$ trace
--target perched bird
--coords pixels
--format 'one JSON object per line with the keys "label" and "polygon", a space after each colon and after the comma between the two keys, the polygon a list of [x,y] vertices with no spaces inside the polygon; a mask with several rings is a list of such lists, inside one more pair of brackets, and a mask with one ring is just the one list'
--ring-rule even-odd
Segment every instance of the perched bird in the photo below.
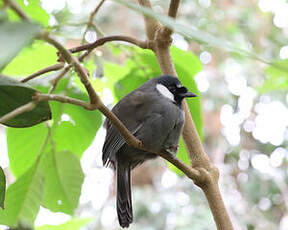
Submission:
{"label": "perched bird", "polygon": [[131,194],[130,171],[138,165],[149,159],[157,157],[153,152],[166,152],[176,154],[178,147],[179,139],[184,123],[184,112],[182,106],[182,100],[186,97],[195,97],[196,95],[188,91],[181,83],[178,78],[166,75],[151,79],[124,97],[113,107],[112,111],[122,122],[134,136],[141,140],[145,148],[151,152],[140,150],[128,145],[115,127],[107,119],[105,123],[107,131],[103,151],[102,159],[104,165],[112,164],[117,174],[117,211],[119,223],[121,227],[128,227],[133,220]]}

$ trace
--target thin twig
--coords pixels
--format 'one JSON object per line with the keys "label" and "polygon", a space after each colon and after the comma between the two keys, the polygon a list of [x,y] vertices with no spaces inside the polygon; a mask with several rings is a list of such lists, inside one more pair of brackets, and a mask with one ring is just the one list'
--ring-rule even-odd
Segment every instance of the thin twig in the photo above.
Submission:
{"label": "thin twig", "polygon": [[[145,24],[146,34],[149,40],[154,40],[156,32],[161,26],[159,22],[155,19],[144,15]],[[146,7],[152,9],[152,8],[151,4],[149,0],[138,0],[139,4],[144,7]]]}
{"label": "thin twig", "polygon": [[132,37],[126,36],[117,35],[113,36],[109,36],[101,38],[92,43],[90,43],[82,45],[69,49],[70,52],[73,53],[79,52],[85,50],[89,50],[90,52],[95,48],[103,45],[107,42],[114,41],[124,41],[135,45],[140,47],[144,49],[149,48],[149,44],[145,41],[141,41],[136,39]]}
{"label": "thin twig", "polygon": [[50,37],[48,33],[45,33],[40,36],[43,40],[44,40],[56,47],[59,51],[67,63],[72,64],[75,68],[75,69],[78,74],[79,78],[80,78],[83,85],[84,85],[89,96],[90,102],[91,104],[96,105],[100,99],[99,98],[92,86],[90,82],[86,72],[79,62],[77,58],[76,58],[66,49],[58,42],[54,39]]}
{"label": "thin twig", "polygon": [[56,71],[63,68],[64,67],[64,63],[59,63],[55,64],[40,70],[21,80],[22,83],[26,82],[37,77],[38,76],[39,76],[48,72]]}
{"label": "thin twig", "polygon": [[[71,64],[70,64],[66,66],[54,79],[50,81],[52,85],[50,89],[49,90],[49,94],[52,94],[56,88],[58,84],[58,83],[69,71],[73,65]],[[85,57],[89,55],[89,52],[88,51],[84,53],[78,57],[78,59],[81,63],[83,61]]]}
{"label": "thin twig", "polygon": [[33,96],[33,100],[38,101],[56,101],[60,102],[65,103],[76,105],[82,107],[87,110],[96,110],[97,108],[97,106],[90,104],[84,101],[73,98],[66,96],[59,95],[55,94],[44,94],[38,93]]}
{"label": "thin twig", "polygon": [[19,107],[12,111],[0,118],[0,123],[2,124],[15,117],[25,112],[26,112],[30,111],[34,109],[37,103],[38,102],[33,101],[31,102],[30,102],[26,104]]}
{"label": "thin twig", "polygon": [[[178,11],[178,10],[180,3],[181,0],[171,0],[170,3],[168,14],[168,16],[169,16],[175,19],[177,15]],[[164,26],[162,30],[163,35],[161,35],[165,38],[170,37],[173,31],[169,28],[165,26],[165,28]]]}
{"label": "thin twig", "polygon": [[14,2],[14,0],[4,0],[4,1],[18,16],[24,20],[30,22],[32,22],[31,18],[25,13],[26,12],[22,10],[17,3]]}
{"label": "thin twig", "polygon": [[[42,94],[38,93],[34,95],[32,99],[36,101],[31,102],[26,105],[20,107],[8,114],[1,118],[0,123],[7,116],[12,117],[11,113],[18,115],[23,112],[31,110],[34,105],[39,101],[49,101],[51,100],[83,107],[85,109],[90,110],[94,110],[98,109],[116,126],[123,137],[127,143],[135,147],[140,149],[145,150],[142,145],[142,142],[132,135],[126,127],[122,123],[102,102],[94,90],[91,85],[88,77],[84,69],[80,64],[79,61],[83,60],[85,56],[89,54],[91,49],[77,59],[67,50],[59,43],[55,40],[50,37],[48,33],[40,34],[40,37],[57,48],[66,62],[74,66],[77,72],[89,95],[90,100],[90,104],[84,101],[83,101],[65,96],[49,94]],[[190,178],[194,180],[199,180],[200,174],[198,170],[191,168],[171,154],[163,153],[154,153],[161,156],[170,162],[178,168],[185,174]],[[159,25],[157,21],[153,19],[145,18],[147,27],[146,26],[148,38],[152,40]],[[147,46],[146,42],[140,42],[132,38],[128,38],[128,42],[138,45],[143,48]],[[149,0],[139,0],[140,4],[147,7],[151,7]],[[21,18],[27,20],[30,18],[26,18],[20,8],[19,16],[22,15]],[[101,45],[108,41],[112,41],[104,38]],[[17,13],[17,7],[12,8],[10,3],[10,7]],[[10,0],[4,0],[10,2]],[[101,42],[98,40],[99,44]],[[122,40],[123,42],[123,35]]]}
{"label": "thin twig", "polygon": [[105,1],[106,0],[101,0],[94,10],[90,13],[89,20],[86,25],[86,26],[85,30],[83,34],[82,43],[84,42],[86,34],[87,33],[89,28],[93,25],[93,22],[94,18],[101,7]]}
{"label": "thin twig", "polygon": [[58,83],[66,74],[67,73],[68,73],[72,66],[72,64],[70,64],[64,68],[54,79],[50,81],[51,85],[51,88],[49,90],[49,94],[52,94],[56,88],[58,84]]}

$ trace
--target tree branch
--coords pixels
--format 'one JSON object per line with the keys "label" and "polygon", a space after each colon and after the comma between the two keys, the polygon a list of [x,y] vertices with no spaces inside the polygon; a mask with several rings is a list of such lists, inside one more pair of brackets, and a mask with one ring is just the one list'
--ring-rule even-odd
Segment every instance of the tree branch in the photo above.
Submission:
{"label": "tree branch", "polygon": [[73,98],[66,96],[59,95],[55,94],[46,94],[36,93],[32,98],[33,100],[38,101],[56,101],[60,102],[65,103],[76,105],[82,107],[87,110],[96,110],[98,107],[96,105],[87,103],[87,102]]}
{"label": "tree branch", "polygon": [[[146,30],[146,34],[149,40],[153,41],[155,37],[155,35],[158,29],[161,27],[158,21],[157,20],[150,17],[144,15],[145,26]],[[138,0],[138,1],[141,6],[146,7],[152,9],[152,8],[151,4],[149,0]]]}
{"label": "tree branch", "polygon": [[[181,0],[171,0],[170,3],[168,14],[168,16],[173,17],[171,18],[176,18],[178,11],[178,10],[180,3]],[[163,38],[170,37],[173,31],[169,28],[165,26],[164,28],[163,26],[163,35],[161,36],[165,37]]]}
{"label": "tree branch", "polygon": [[[184,100],[185,118],[185,123],[183,133],[183,137],[191,162],[191,166],[196,168],[189,167],[174,156],[166,153],[154,153],[161,156],[173,164],[182,171],[198,185],[204,192],[208,201],[216,223],[218,230],[232,230],[233,226],[228,215],[218,187],[219,174],[218,169],[213,166],[204,150],[190,113],[186,102]],[[137,148],[144,150],[141,141],[134,137],[115,115],[104,105],[94,90],[84,69],[76,58],[58,42],[50,37],[48,33],[43,33],[40,37],[57,48],[66,62],[74,66],[82,82],[85,87],[90,99],[90,104],[80,100],[64,96],[47,94],[36,94],[33,98],[36,102],[31,102],[15,110],[1,118],[0,122],[8,118],[19,114],[32,108],[34,103],[43,100],[52,100],[64,103],[68,103],[83,107],[88,110],[94,110],[99,109],[116,127],[127,143]],[[177,76],[175,68],[171,58],[169,49],[171,44],[171,35],[172,31],[168,30],[164,26],[160,26],[159,22],[155,19],[144,16],[147,37],[150,42],[153,42],[153,50],[158,60],[162,73]],[[4,0],[22,19],[30,21],[29,17],[22,12],[12,0]],[[176,17],[180,0],[170,0],[169,16]],[[139,4],[146,7],[151,8],[150,0],[138,0]],[[91,50],[87,50],[83,57],[88,55]]]}
{"label": "tree branch", "polygon": [[[185,125],[182,133],[185,144],[191,163],[191,167],[198,169],[200,176],[193,179],[195,184],[202,188],[206,196],[218,230],[233,230],[233,227],[221,196],[218,184],[219,176],[219,172],[217,168],[212,165],[203,147],[198,134],[187,104],[185,100],[183,103],[185,114]],[[176,70],[170,54],[170,47],[172,39],[171,38],[172,30],[162,25],[155,33],[153,50],[157,58],[161,70],[163,74],[167,74],[177,76]],[[169,16],[175,18],[179,7],[180,0],[170,0]],[[147,17],[144,16],[146,27],[147,37],[151,38],[151,30],[155,32],[155,24],[147,21]],[[141,5],[152,8],[149,0],[138,0]]]}
{"label": "tree branch", "polygon": [[[58,75],[59,76],[57,76],[52,80],[51,81],[52,86],[51,87],[49,90],[49,94],[53,93],[57,86],[59,81],[67,74],[73,65],[71,64],[67,65]],[[85,57],[89,55],[89,52],[88,51],[84,53],[78,57],[78,59],[81,63],[83,61]]]}
{"label": "tree branch", "polygon": [[176,18],[178,11],[178,10],[180,3],[181,0],[171,0],[170,3],[168,14],[168,16],[173,17],[171,18]]}
{"label": "tree branch", "polygon": [[79,52],[85,50],[89,50],[90,52],[95,48],[103,45],[107,42],[114,41],[124,41],[135,45],[140,47],[141,48],[145,49],[149,47],[149,46],[146,41],[141,41],[131,37],[127,36],[116,35],[114,36],[109,36],[101,38],[92,43],[90,43],[82,45],[69,49],[70,52],[73,53]]}
{"label": "tree branch", "polygon": [[50,89],[49,90],[49,94],[52,94],[56,88],[58,84],[58,83],[66,74],[71,69],[72,65],[73,64],[70,64],[64,68],[55,78],[50,81],[50,82],[52,85]]}
{"label": "tree branch", "polygon": [[58,63],[47,67],[34,73],[27,77],[21,80],[22,83],[24,83],[37,77],[38,76],[39,76],[48,72],[56,71],[63,68],[64,67],[64,63],[60,62],[62,63]]}
{"label": "tree branch", "polygon": [[92,86],[90,82],[86,72],[79,62],[77,58],[76,58],[58,42],[50,37],[48,33],[43,33],[45,34],[40,35],[41,38],[51,44],[57,48],[67,63],[72,64],[75,68],[75,69],[78,74],[83,85],[84,85],[89,96],[90,102],[91,104],[96,105],[100,99],[99,98]]}
{"label": "tree branch", "polygon": [[33,101],[31,102],[30,102],[26,104],[19,107],[5,115],[0,118],[0,124],[2,124],[11,119],[25,112],[26,112],[30,111],[34,109],[37,103],[38,102]]}
{"label": "tree branch", "polygon": [[22,19],[29,22],[32,22],[31,18],[25,13],[26,12],[22,10],[17,3],[14,2],[14,0],[3,0],[5,3],[7,5]]}
{"label": "tree branch", "polygon": [[38,101],[57,101],[63,103],[67,103],[82,107],[87,110],[99,110],[102,114],[108,118],[111,123],[115,126],[125,140],[127,144],[139,149],[153,153],[160,156],[168,161],[174,165],[182,171],[188,177],[196,182],[202,180],[200,174],[197,169],[194,169],[190,167],[173,155],[168,153],[155,152],[148,150],[143,146],[141,141],[139,140],[133,135],[130,132],[117,117],[114,113],[107,108],[102,102],[99,102],[98,106],[92,105],[86,102],[76,99],[65,96],[49,94],[40,94],[38,93],[33,96],[33,100]]}
{"label": "tree branch", "polygon": [[94,10],[90,13],[89,20],[86,25],[86,27],[84,31],[83,36],[82,43],[84,42],[86,33],[87,33],[89,28],[93,25],[93,22],[94,18],[105,1],[106,0],[101,0]]}

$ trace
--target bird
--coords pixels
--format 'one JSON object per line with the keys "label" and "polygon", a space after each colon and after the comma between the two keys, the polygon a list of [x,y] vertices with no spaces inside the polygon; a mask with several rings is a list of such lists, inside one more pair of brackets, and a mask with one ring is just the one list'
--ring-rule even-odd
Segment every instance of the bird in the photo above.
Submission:
{"label": "bird", "polygon": [[177,77],[165,75],[151,79],[122,98],[111,110],[133,135],[141,141],[146,151],[137,149],[128,145],[118,131],[108,119],[105,120],[104,126],[106,129],[106,135],[102,151],[102,160],[104,166],[112,165],[116,173],[117,192],[116,201],[117,214],[119,223],[122,228],[127,228],[133,221],[133,217],[131,193],[131,183],[130,174],[131,170],[145,161],[150,159],[157,158],[155,152],[163,152],[169,154],[176,154],[178,149],[179,139],[184,125],[185,117],[182,102],[185,97],[196,97],[197,95],[189,91],[181,83]]}

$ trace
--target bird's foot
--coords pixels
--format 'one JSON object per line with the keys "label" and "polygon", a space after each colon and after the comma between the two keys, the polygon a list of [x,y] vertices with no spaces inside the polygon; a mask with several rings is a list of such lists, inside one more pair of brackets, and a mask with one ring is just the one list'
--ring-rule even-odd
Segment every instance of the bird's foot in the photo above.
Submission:
{"label": "bird's foot", "polygon": [[176,154],[178,150],[179,146],[180,145],[171,145],[173,146],[169,146],[169,147],[165,149],[168,153],[172,154]]}

